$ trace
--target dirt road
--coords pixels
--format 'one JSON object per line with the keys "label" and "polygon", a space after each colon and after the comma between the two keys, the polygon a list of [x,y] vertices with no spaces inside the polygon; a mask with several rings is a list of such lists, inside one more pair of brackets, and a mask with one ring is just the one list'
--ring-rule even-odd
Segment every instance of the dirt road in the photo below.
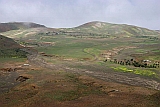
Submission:
{"label": "dirt road", "polygon": [[94,70],[94,72],[86,69],[80,69],[67,67],[66,65],[58,65],[50,64],[45,61],[41,55],[40,56],[36,50],[29,49],[29,48],[27,49],[26,47],[25,51],[31,54],[29,56],[28,54],[28,59],[31,64],[33,64],[50,69],[63,70],[69,72],[75,73],[84,74],[100,79],[106,81],[114,82],[119,83],[130,85],[139,86],[141,86],[154,89],[159,90],[160,90],[160,83],[157,79],[157,81],[152,79],[143,78],[137,75],[128,75],[127,73],[113,72],[104,72],[99,70],[95,72]]}

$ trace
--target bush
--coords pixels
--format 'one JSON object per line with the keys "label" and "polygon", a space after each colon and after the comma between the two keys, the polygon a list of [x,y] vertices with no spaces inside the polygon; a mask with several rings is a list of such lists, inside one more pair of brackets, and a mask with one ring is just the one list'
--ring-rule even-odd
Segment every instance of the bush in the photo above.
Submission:
{"label": "bush", "polygon": [[6,57],[19,58],[26,58],[27,56],[26,55],[27,53],[26,52],[19,49],[6,49],[4,50],[0,50],[0,57]]}

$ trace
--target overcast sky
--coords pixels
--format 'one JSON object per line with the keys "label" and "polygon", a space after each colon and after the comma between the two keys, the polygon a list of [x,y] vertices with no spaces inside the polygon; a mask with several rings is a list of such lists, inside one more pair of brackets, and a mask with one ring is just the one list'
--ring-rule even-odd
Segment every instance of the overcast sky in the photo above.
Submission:
{"label": "overcast sky", "polygon": [[110,22],[110,23],[127,24],[134,25],[151,29],[156,30],[156,29],[160,29],[160,0],[0,0],[0,22],[33,22],[41,24],[43,24],[48,27],[73,27],[78,26],[87,22],[95,21]]}

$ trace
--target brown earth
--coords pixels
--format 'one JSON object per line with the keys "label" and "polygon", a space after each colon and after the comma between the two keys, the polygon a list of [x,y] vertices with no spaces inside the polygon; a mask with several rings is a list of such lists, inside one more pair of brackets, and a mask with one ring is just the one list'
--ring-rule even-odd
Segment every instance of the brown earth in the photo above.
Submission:
{"label": "brown earth", "polygon": [[159,91],[152,89],[141,87],[126,85],[121,84],[112,82],[108,82],[97,78],[97,79],[88,75],[83,74],[71,73],[67,71],[63,70],[55,69],[42,68],[34,65],[29,65],[31,66],[23,66],[24,69],[18,70],[17,71],[21,76],[31,78],[12,88],[11,88],[9,92],[2,94],[1,93],[0,102],[0,106],[3,107],[158,107],[159,103]]}
{"label": "brown earth", "polygon": [[[140,78],[134,78],[131,76],[118,73],[112,73],[108,72],[104,73],[104,72],[90,70],[84,69],[79,69],[67,67],[61,64],[57,65],[50,64],[46,62],[39,56],[37,52],[32,51],[32,55],[28,57],[29,62],[25,62],[3,63],[3,66],[7,71],[14,68],[14,72],[18,73],[17,77],[15,77],[14,81],[18,82],[20,83],[13,87],[11,87],[9,91],[4,93],[0,94],[0,106],[3,107],[159,107],[160,102],[159,97],[160,92],[156,89],[155,85],[159,83],[153,84],[156,82]],[[97,67],[94,65],[93,69]],[[19,81],[15,80],[18,78]],[[69,63],[73,63],[72,61]],[[8,73],[12,73],[12,71]]]}
{"label": "brown earth", "polygon": [[102,53],[103,58],[108,59],[112,59],[113,61],[112,57],[116,55],[121,51],[127,49],[132,49],[137,47],[133,47],[127,46],[125,47],[113,48],[112,50],[108,50]]}

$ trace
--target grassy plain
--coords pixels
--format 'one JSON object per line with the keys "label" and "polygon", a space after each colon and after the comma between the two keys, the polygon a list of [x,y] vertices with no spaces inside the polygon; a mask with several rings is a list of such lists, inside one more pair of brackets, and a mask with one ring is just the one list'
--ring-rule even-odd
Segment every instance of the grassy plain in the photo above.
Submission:
{"label": "grassy plain", "polygon": [[[75,37],[68,35],[64,34],[54,35],[56,34],[51,35],[47,35],[47,33],[39,33],[43,31],[35,29],[37,30],[34,31],[33,29],[27,29],[29,30],[25,30],[21,31],[21,30],[5,32],[4,35],[9,36],[18,39],[19,44],[20,43],[24,43],[22,44],[28,46],[33,46],[40,53],[44,53],[47,55],[53,55],[59,57],[61,57],[61,59],[69,59],[83,61],[91,61],[95,63],[98,61],[103,61],[107,58],[102,55],[108,52],[109,51],[111,55],[109,57],[112,61],[115,57],[116,58],[120,60],[126,59],[130,60],[131,58],[135,59],[144,60],[151,60],[153,64],[156,61],[160,61],[160,55],[159,57],[160,47],[160,43],[156,36],[152,37],[136,36],[129,37],[125,37],[121,38],[121,37],[112,38],[108,37],[104,38],[97,38],[85,37],[87,36],[80,38],[75,36]],[[48,43],[52,45],[45,46],[44,43]],[[30,35],[30,32],[37,32],[37,33]],[[48,58],[49,62],[52,62],[52,59]],[[42,45],[33,45],[33,43],[40,44]],[[158,71],[160,69],[158,68],[154,70]],[[127,48],[125,47],[135,47],[133,48]],[[123,48],[121,50],[117,50],[121,48]],[[44,31],[47,32],[52,32],[50,31]],[[53,60],[54,63],[56,61],[54,60]],[[45,59],[47,59],[46,56]],[[21,35],[26,35],[24,36]]]}

